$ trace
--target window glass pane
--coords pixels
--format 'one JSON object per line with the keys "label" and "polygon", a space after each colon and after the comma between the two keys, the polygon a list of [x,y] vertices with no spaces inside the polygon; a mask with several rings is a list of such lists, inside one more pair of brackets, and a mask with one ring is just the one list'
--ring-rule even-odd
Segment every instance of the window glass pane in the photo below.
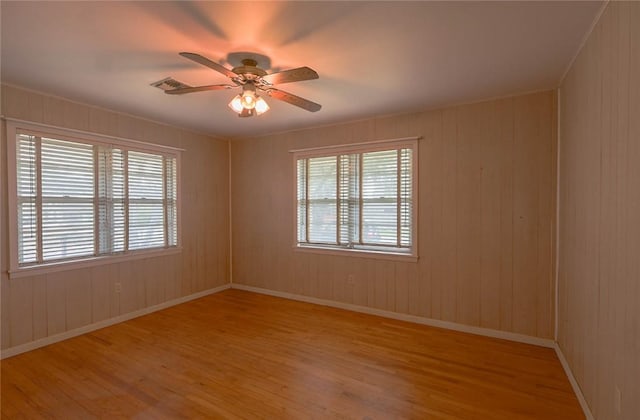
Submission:
{"label": "window glass pane", "polygon": [[36,157],[36,140],[34,136],[21,134],[18,135],[16,151],[17,183],[17,192],[19,197],[30,197],[35,198],[36,194],[36,178],[37,174]]}
{"label": "window glass pane", "polygon": [[340,162],[339,199],[340,225],[340,243],[349,246],[360,242],[359,235],[359,213],[360,209],[359,202],[359,168],[360,154],[339,155]]}
{"label": "window glass pane", "polygon": [[105,254],[125,251],[125,227],[126,221],[125,214],[124,155],[123,150],[100,145],[98,153],[98,170],[99,178],[98,185],[99,209],[98,213],[99,225],[99,254]]}
{"label": "window glass pane", "polygon": [[129,197],[132,199],[157,199],[162,200],[163,196],[163,157],[159,155],[130,151],[128,153],[128,179]]}
{"label": "window glass pane", "polygon": [[37,220],[36,197],[37,192],[36,137],[23,134],[19,134],[17,138],[16,150],[17,186],[17,195],[18,259],[18,263],[28,263],[37,261]]}
{"label": "window glass pane", "polygon": [[362,243],[397,246],[397,206],[398,180],[397,175],[398,151],[394,150],[362,153]]}
{"label": "window glass pane", "polygon": [[164,245],[163,217],[163,206],[161,202],[154,202],[145,200],[135,201],[130,201],[129,226],[129,249],[133,250],[146,248],[161,247]]}
{"label": "window glass pane", "polygon": [[413,185],[413,147],[393,147],[380,151],[377,145],[368,150],[366,145],[359,150],[347,145],[348,153],[298,159],[297,164],[297,190],[298,244],[321,244],[338,248],[347,248],[408,253],[412,251],[413,243],[414,192]]}
{"label": "window glass pane", "polygon": [[318,243],[337,243],[337,203],[337,156],[313,158],[308,159],[308,194],[309,242]]}
{"label": "window glass pane", "polygon": [[47,138],[42,138],[42,197],[77,197],[92,198],[94,194],[94,168],[93,145],[72,142]]}
{"label": "window glass pane", "polygon": [[160,153],[133,151],[126,148],[87,140],[68,140],[26,132],[16,133],[16,218],[12,223],[17,223],[17,265],[48,262],[65,259],[110,254],[148,248],[160,248],[178,245],[178,177],[177,157]]}
{"label": "window glass pane", "polygon": [[131,151],[128,154],[128,180],[129,202],[129,249],[136,249],[160,247],[165,245],[164,220],[163,177],[163,156]]}
{"label": "window glass pane", "polygon": [[78,256],[89,256],[94,254],[94,222],[93,215],[94,207],[91,199],[74,201],[70,199],[50,200],[43,198],[42,223],[43,223],[42,236],[43,260],[47,261]]}
{"label": "window glass pane", "polygon": [[44,261],[80,256],[94,255],[94,158],[92,145],[47,138],[41,139],[42,203],[42,257]]}
{"label": "window glass pane", "polygon": [[125,202],[126,197],[125,192],[125,174],[124,151],[120,149],[112,149],[111,182],[111,189],[113,204],[111,216],[112,217],[111,234],[111,241],[112,251],[116,252],[125,250],[126,227]]}
{"label": "window glass pane", "polygon": [[172,246],[177,245],[177,165],[176,158],[166,158],[165,162],[166,168],[165,172],[166,176],[166,186],[167,226],[167,232],[168,236],[167,245]]}
{"label": "window glass pane", "polygon": [[297,219],[298,220],[297,227],[297,232],[298,242],[307,242],[306,229],[307,224],[306,219],[307,212],[306,189],[306,175],[307,159],[301,159],[297,161]]}
{"label": "window glass pane", "polygon": [[401,233],[400,244],[401,246],[410,247],[412,244],[412,228],[413,206],[412,195],[413,197],[413,163],[412,159],[413,153],[411,149],[401,149],[401,166],[400,181],[401,189],[400,193],[401,205]]}
{"label": "window glass pane", "polygon": [[19,200],[17,213],[18,221],[18,263],[26,263],[35,262],[37,258],[37,248],[36,209],[35,200],[30,200],[22,202]]}

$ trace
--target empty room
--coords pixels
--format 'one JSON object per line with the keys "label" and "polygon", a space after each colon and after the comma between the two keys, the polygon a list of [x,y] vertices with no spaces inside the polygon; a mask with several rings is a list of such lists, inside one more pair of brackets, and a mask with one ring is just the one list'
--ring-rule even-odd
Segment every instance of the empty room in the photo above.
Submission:
{"label": "empty room", "polygon": [[640,419],[640,1],[156,1],[34,2],[0,1],[0,279],[1,419],[180,418],[267,419]]}

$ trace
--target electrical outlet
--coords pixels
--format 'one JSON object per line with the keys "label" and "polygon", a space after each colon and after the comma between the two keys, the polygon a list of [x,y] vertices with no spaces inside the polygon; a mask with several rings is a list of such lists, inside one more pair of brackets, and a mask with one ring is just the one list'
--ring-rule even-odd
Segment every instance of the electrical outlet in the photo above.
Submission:
{"label": "electrical outlet", "polygon": [[122,283],[119,282],[115,283],[115,291],[116,293],[120,293],[121,291],[121,284]]}
{"label": "electrical outlet", "polygon": [[354,274],[349,274],[347,278],[347,284],[352,285],[354,284],[355,280]]}
{"label": "electrical outlet", "polygon": [[621,392],[618,386],[615,387],[614,396],[614,402],[615,410],[618,415],[621,414]]}

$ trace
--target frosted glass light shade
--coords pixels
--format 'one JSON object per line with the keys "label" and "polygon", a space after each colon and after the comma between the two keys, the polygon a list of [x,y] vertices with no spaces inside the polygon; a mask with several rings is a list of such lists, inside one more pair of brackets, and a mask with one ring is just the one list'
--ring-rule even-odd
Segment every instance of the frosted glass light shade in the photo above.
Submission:
{"label": "frosted glass light shade", "polygon": [[258,97],[255,105],[255,109],[257,113],[257,115],[260,115],[269,110],[270,107],[264,99],[260,97]]}
{"label": "frosted glass light shade", "polygon": [[241,95],[236,95],[229,104],[229,107],[238,114],[242,112],[243,108]]}

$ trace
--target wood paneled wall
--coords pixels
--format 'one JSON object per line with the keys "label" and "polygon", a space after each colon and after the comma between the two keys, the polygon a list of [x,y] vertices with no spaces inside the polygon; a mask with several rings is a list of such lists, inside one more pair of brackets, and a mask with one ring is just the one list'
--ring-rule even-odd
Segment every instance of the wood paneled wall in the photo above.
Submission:
{"label": "wood paneled wall", "polygon": [[[2,86],[2,114],[6,116],[63,127],[183,148],[181,173],[182,215],[182,253],[30,277],[11,279],[7,277],[8,261],[7,176],[5,129],[2,130],[2,186],[1,271],[2,349],[15,346],[138,310],[225,284],[229,282],[229,211],[228,142],[172,127],[8,86]],[[114,292],[116,282],[121,283],[121,293]]]}
{"label": "wood paneled wall", "polygon": [[[550,339],[554,334],[554,237],[556,175],[556,123],[555,92],[539,93],[443,109],[260,137],[232,142],[233,282],[241,284],[442,320]],[[292,242],[294,218],[292,149],[396,138],[407,136],[423,136],[419,143],[419,259],[417,263],[344,256],[325,255],[294,251]]]}
{"label": "wood paneled wall", "polygon": [[[607,7],[560,87],[560,142],[559,300],[559,344],[596,419],[640,419],[640,3],[611,1]],[[616,408],[616,386],[620,391],[620,414]]]}

